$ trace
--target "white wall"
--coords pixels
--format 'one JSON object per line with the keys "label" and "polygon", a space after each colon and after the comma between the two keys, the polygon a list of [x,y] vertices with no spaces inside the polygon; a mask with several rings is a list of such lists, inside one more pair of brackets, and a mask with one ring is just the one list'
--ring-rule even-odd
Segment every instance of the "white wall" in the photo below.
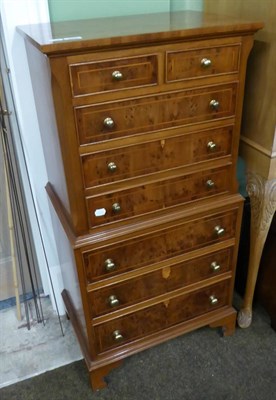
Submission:
{"label": "white wall", "polygon": [[[47,0],[2,0],[0,9],[4,33],[4,38],[11,78],[16,110],[28,169],[36,205],[37,212],[44,242],[48,262],[60,313],[64,313],[63,303],[60,294],[62,287],[61,276],[56,246],[54,239],[48,200],[45,190],[45,186],[48,181],[36,112],[25,47],[23,38],[16,31],[16,26],[27,24],[45,22],[49,21],[48,3]],[[32,199],[29,192],[26,192],[36,250],[38,259],[42,282],[45,294],[50,294],[54,310],[55,305],[48,274],[46,260],[41,242],[35,213],[32,203]],[[25,173],[24,179],[27,187],[27,177]],[[13,110],[12,118],[15,118],[15,110]],[[19,162],[23,165],[23,158]],[[25,172],[23,166],[21,171]],[[18,142],[20,138],[16,138]]]}

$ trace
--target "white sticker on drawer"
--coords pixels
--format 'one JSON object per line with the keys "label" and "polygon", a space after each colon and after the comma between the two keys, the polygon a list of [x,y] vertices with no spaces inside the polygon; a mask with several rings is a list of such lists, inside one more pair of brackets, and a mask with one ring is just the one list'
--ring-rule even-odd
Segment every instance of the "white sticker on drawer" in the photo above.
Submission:
{"label": "white sticker on drawer", "polygon": [[105,208],[99,208],[101,209],[96,209],[94,213],[95,216],[98,217],[104,216],[106,213],[107,212]]}

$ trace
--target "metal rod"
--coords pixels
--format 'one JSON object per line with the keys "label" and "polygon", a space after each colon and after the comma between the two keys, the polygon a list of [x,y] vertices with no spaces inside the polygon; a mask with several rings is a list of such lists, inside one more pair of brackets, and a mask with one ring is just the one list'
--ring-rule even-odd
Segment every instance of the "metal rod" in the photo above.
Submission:
{"label": "metal rod", "polygon": [[[23,241],[29,272],[34,299],[34,302],[37,314],[37,319],[41,321],[41,319],[44,325],[44,320],[42,306],[40,296],[38,296],[38,299],[40,307],[40,311],[38,306],[37,299],[38,292],[39,292],[37,275],[35,267],[36,264],[33,249],[30,231],[30,227],[28,223],[28,219],[26,213],[25,203],[22,199],[26,198],[22,192],[22,184],[20,180],[20,176],[17,157],[16,156],[16,147],[14,142],[13,135],[10,135],[11,145],[10,147],[13,149],[14,163],[11,162],[11,166],[14,165],[19,179],[19,183],[17,186],[14,178],[14,189],[18,189],[20,193],[21,203],[22,207],[20,207],[20,201],[17,190],[14,190],[17,206],[18,204],[18,211],[21,210],[24,216],[18,212],[19,222],[22,232],[28,233],[26,235],[22,235]],[[20,144],[22,149],[22,155],[28,182],[31,197],[34,210],[44,256],[46,263],[51,286],[62,335],[64,336],[64,333],[62,325],[58,306],[54,289],[47,256],[44,243],[40,224],[35,203],[28,169],[25,155],[23,148],[22,138],[20,134],[20,130],[17,123],[19,135],[18,135]],[[36,292],[35,289],[32,274],[32,270],[33,268],[34,280],[36,284]],[[10,79],[7,80],[10,88],[10,92],[12,93]],[[24,228],[23,217],[26,222],[26,231]],[[3,53],[5,60],[5,65],[7,65],[4,50],[3,48]],[[6,140],[7,147],[9,148],[9,142],[7,137]],[[15,120],[17,124],[16,110],[15,112]],[[27,238],[30,246],[27,246]]]}

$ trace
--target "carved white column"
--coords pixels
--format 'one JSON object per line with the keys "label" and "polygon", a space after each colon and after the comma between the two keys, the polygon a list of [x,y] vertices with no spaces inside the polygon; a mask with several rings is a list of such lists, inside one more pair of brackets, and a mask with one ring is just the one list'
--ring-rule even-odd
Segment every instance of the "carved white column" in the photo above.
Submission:
{"label": "carved white column", "polygon": [[252,305],[255,287],[262,253],[265,242],[273,216],[276,209],[276,179],[268,180],[254,173],[249,172],[247,178],[247,191],[250,197],[251,209],[250,251],[248,271],[245,294],[242,308],[238,314],[238,324],[242,329],[250,326],[252,319]]}

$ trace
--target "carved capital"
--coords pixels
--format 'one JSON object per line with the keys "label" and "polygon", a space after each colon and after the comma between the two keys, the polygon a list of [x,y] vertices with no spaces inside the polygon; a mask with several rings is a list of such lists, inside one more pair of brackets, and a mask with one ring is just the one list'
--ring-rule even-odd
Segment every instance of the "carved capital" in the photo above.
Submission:
{"label": "carved capital", "polygon": [[249,172],[247,175],[247,185],[246,189],[250,198],[251,208],[251,220],[252,228],[259,231],[266,231],[271,222],[273,216],[276,209],[276,179],[271,180],[267,180],[255,173]]}

